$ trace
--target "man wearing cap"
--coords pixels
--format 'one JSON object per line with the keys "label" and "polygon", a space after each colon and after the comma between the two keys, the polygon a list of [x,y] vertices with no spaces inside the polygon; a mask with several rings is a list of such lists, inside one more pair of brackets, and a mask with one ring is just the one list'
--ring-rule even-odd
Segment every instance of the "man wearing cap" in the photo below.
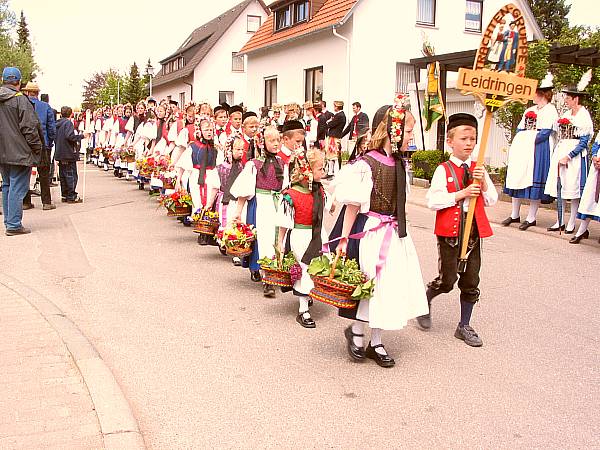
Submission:
{"label": "man wearing cap", "polygon": [[28,191],[32,165],[38,160],[43,145],[38,132],[39,121],[32,104],[20,91],[21,75],[19,69],[12,67],[5,67],[2,74],[2,85],[0,89],[0,173],[2,177],[2,193],[4,220],[6,235],[11,236],[31,233],[30,229],[23,227],[22,222],[23,200]]}
{"label": "man wearing cap", "polygon": [[[37,84],[30,81],[22,90],[24,94],[28,96],[34,107],[40,122],[44,139],[44,144],[38,168],[42,205],[43,203],[43,210],[52,210],[56,208],[51,199],[50,182],[51,151],[56,135],[56,126],[55,113],[48,103],[38,99],[40,90]],[[31,192],[28,192],[24,201],[24,208],[27,209],[34,207],[31,201]]]}

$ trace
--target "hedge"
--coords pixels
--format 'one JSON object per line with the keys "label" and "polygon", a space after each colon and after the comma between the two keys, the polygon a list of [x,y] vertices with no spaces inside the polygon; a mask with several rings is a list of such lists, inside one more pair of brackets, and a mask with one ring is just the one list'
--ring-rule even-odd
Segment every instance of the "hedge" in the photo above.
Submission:
{"label": "hedge", "polygon": [[450,155],[439,150],[420,150],[413,153],[412,158],[412,168],[414,177],[424,179],[431,181],[435,170],[439,164],[448,160]]}

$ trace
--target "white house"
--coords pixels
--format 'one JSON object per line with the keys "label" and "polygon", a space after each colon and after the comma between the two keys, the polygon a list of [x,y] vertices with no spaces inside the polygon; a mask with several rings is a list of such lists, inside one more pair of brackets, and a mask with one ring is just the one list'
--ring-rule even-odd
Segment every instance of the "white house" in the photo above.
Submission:
{"label": "white house", "polygon": [[[422,56],[423,37],[426,36],[438,54],[478,48],[482,35],[481,30],[486,28],[491,18],[509,0],[278,0],[268,5],[272,13],[258,31],[240,51],[248,57],[248,106],[254,109],[270,104],[325,99],[331,106],[334,100],[345,100],[346,116],[351,117],[351,102],[360,101],[370,118],[379,106],[391,103],[395,92],[408,92],[415,89],[414,69],[409,60]],[[473,97],[465,97],[451,88],[456,78],[448,74],[447,109],[450,114],[458,111],[473,112]],[[488,162],[498,166],[505,157],[501,150],[507,143],[503,133],[497,126],[493,133]],[[543,37],[526,0],[513,0],[525,16],[529,39],[539,39]],[[435,126],[425,135],[425,148],[435,148],[437,132]],[[421,134],[417,131],[415,145],[422,147]],[[413,94],[413,111],[417,111],[416,98]],[[420,80],[426,80],[426,71],[421,71]]]}
{"label": "white house", "polygon": [[247,75],[246,58],[242,55],[238,55],[239,50],[260,27],[268,16],[268,10],[262,0],[245,0],[218,17],[194,30],[176,51],[159,63],[163,65],[153,80],[153,96],[157,98],[167,98],[178,101],[182,107],[186,102],[208,100],[212,105],[226,101],[230,104],[243,102],[246,98]]}

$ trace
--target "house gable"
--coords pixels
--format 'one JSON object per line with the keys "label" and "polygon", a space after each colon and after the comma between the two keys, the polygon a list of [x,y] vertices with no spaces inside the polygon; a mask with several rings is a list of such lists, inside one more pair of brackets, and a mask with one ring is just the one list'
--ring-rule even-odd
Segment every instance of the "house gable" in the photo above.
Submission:
{"label": "house gable", "polygon": [[[258,31],[246,44],[239,53],[249,53],[272,46],[282,44],[289,40],[294,39],[326,29],[343,23],[359,0],[311,0],[311,15],[308,20],[295,25],[279,30],[275,31],[275,18],[276,14],[272,13]],[[278,6],[282,6],[294,2],[286,0],[282,0],[271,5],[270,8],[275,11]]]}
{"label": "house gable", "polygon": [[266,12],[267,10],[266,6],[262,0],[245,0],[211,21],[199,27],[190,34],[182,44],[177,51],[161,61],[161,69],[153,80],[154,86],[160,86],[187,77],[192,74],[194,70],[242,13],[252,3],[257,1]]}

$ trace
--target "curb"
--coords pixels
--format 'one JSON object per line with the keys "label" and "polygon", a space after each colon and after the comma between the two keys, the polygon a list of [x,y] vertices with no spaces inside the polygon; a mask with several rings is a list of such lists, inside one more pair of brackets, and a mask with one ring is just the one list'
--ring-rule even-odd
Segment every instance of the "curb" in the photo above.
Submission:
{"label": "curb", "polygon": [[138,424],[131,410],[130,406],[112,373],[95,348],[76,325],[50,300],[31,288],[4,273],[0,273],[0,283],[15,292],[27,301],[33,308],[37,310],[59,335],[73,359],[82,376],[89,393],[97,415],[104,443],[104,448],[108,450],[145,450],[146,446],[139,430]]}

